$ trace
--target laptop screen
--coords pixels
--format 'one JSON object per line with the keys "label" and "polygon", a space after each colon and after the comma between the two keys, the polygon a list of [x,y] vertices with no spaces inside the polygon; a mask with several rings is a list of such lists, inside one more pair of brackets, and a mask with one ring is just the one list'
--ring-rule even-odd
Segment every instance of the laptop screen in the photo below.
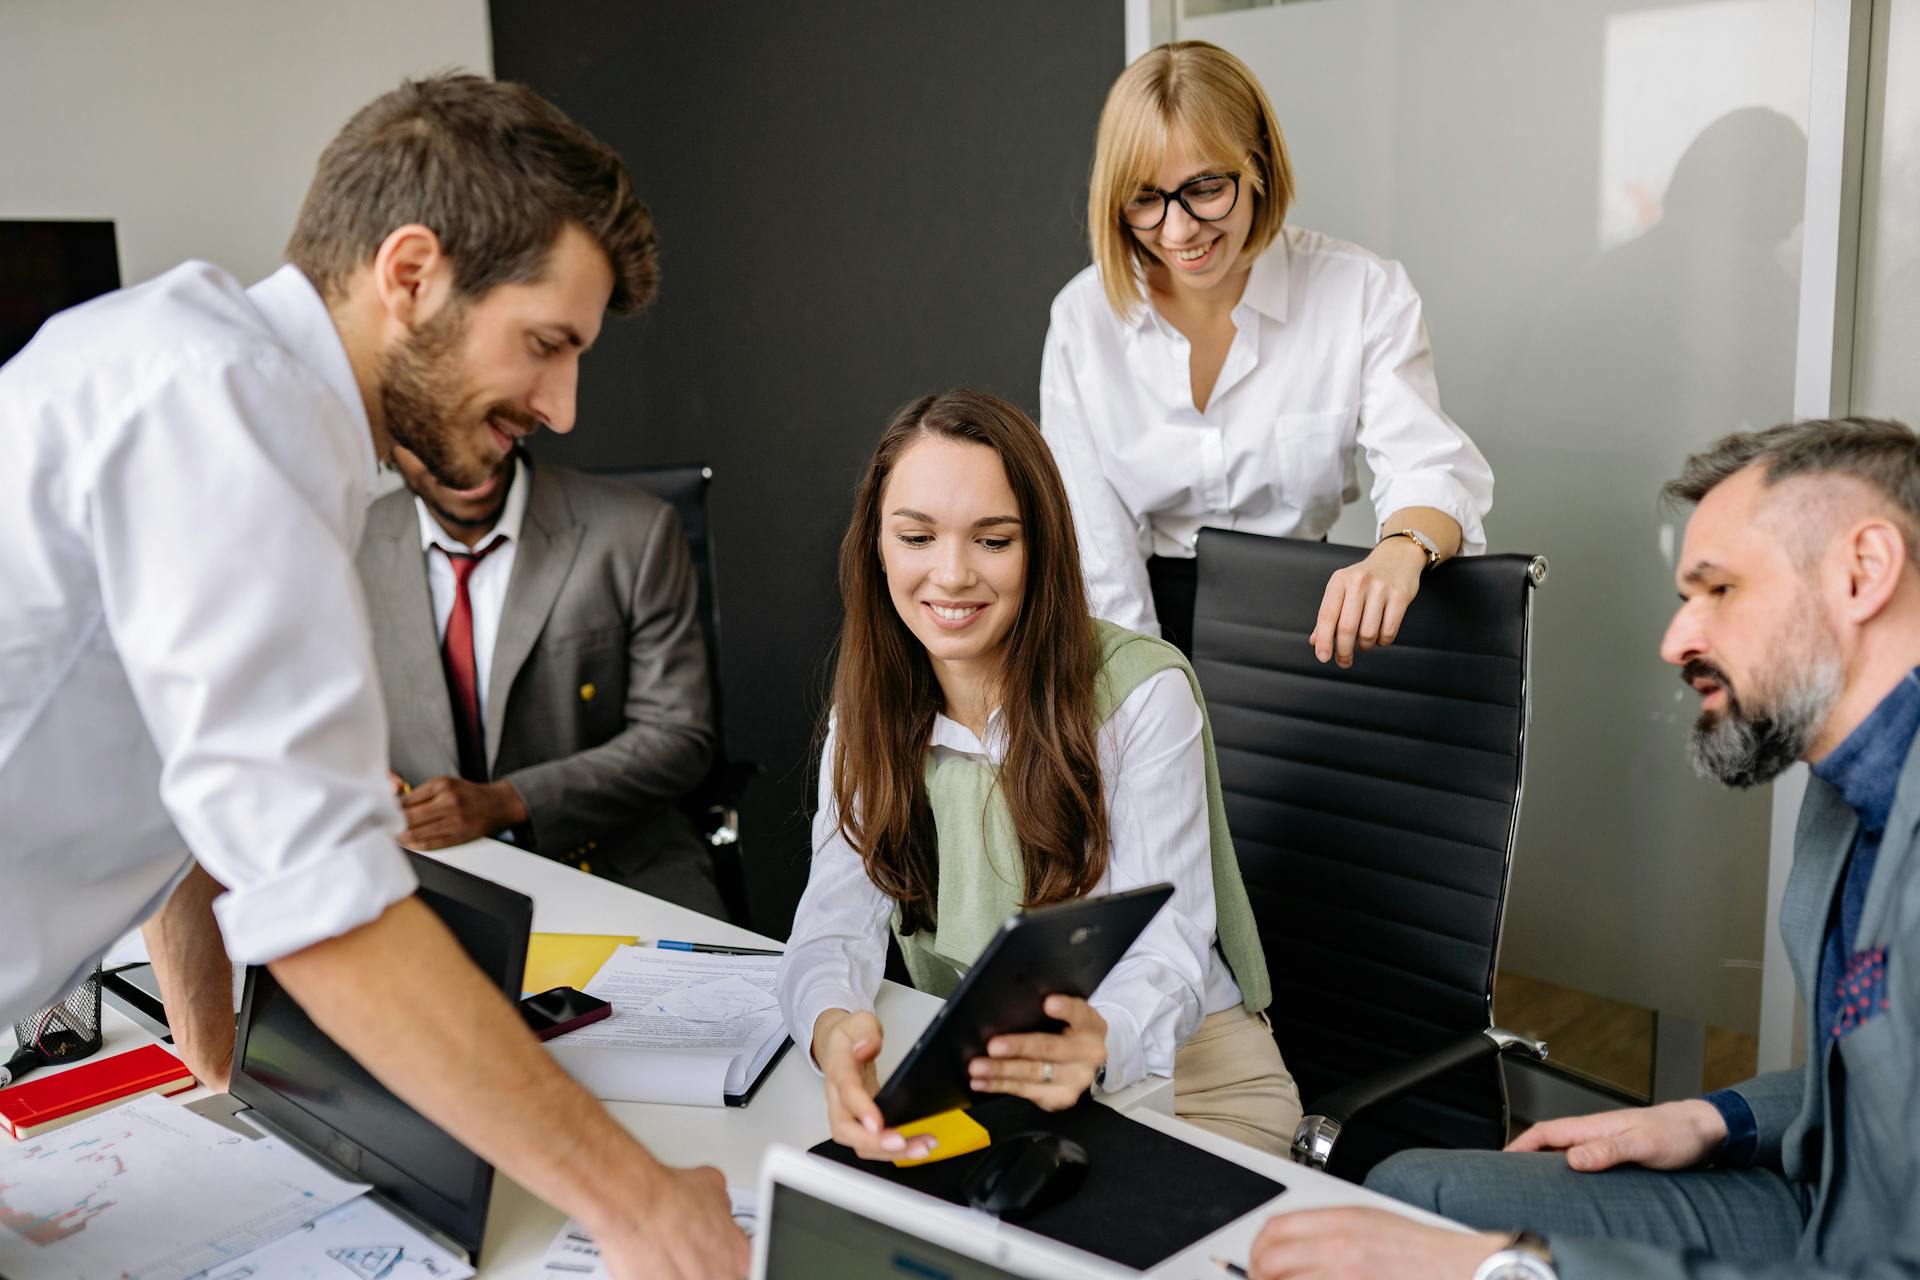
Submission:
{"label": "laptop screen", "polygon": [[768,1233],[765,1275],[783,1280],[840,1280],[849,1276],[904,1277],[913,1280],[1019,1280],[1019,1274],[920,1239],[899,1228],[778,1182],[774,1183],[770,1212],[763,1210],[763,1230]]}
{"label": "laptop screen", "polygon": [[[248,969],[231,1092],[281,1129],[375,1187],[396,1204],[436,1227],[477,1258],[491,1190],[493,1168],[391,1093],[315,1025],[262,965]],[[484,974],[512,1000],[520,997],[533,905],[525,895],[419,855],[408,854],[420,882],[419,896],[443,921]],[[422,997],[398,977],[388,997],[403,1002]]]}

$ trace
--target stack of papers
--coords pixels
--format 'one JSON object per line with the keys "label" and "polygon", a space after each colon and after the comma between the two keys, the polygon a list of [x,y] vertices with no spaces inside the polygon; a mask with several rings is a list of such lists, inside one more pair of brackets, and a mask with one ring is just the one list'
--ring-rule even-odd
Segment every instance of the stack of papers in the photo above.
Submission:
{"label": "stack of papers", "polygon": [[463,1280],[474,1275],[474,1269],[369,1198],[355,1199],[235,1262],[207,1272],[193,1280],[356,1280]]}
{"label": "stack of papers", "polygon": [[602,1100],[715,1106],[744,1095],[785,1042],[785,1029],[774,993],[780,957],[686,952],[620,945],[583,990],[614,1006],[609,1017],[548,1041],[547,1046],[564,1069]]}
{"label": "stack of papers", "polygon": [[123,1275],[141,1280],[182,1280],[265,1245],[368,1190],[366,1185],[339,1179],[271,1139],[250,1141],[177,1105],[151,1096],[0,1152],[0,1275],[64,1280]]}
{"label": "stack of papers", "polygon": [[85,1280],[108,1276],[134,1280],[402,1280],[465,1280],[474,1270],[364,1195],[367,1185],[339,1178],[271,1137],[252,1141],[173,1103],[149,1096],[0,1152],[0,1275],[41,1280]]}

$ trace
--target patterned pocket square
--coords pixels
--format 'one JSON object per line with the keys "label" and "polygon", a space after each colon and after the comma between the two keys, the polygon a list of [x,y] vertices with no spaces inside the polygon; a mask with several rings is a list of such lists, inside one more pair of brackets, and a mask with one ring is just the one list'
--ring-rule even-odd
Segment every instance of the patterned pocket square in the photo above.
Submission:
{"label": "patterned pocket square", "polygon": [[1841,1002],[1830,1035],[1837,1041],[1889,1008],[1886,987],[1886,950],[1885,946],[1856,952],[1850,957],[1843,975],[1836,985],[1836,994]]}

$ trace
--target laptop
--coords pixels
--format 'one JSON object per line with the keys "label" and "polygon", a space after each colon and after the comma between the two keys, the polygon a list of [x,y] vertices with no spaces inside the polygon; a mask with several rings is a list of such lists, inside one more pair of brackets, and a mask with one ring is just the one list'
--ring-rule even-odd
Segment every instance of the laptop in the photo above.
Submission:
{"label": "laptop", "polygon": [[[314,1024],[261,965],[247,969],[230,1084],[230,1098],[244,1105],[238,1118],[295,1146],[335,1172],[371,1184],[377,1200],[451,1251],[477,1266],[492,1190],[494,1168],[391,1093]],[[530,897],[424,856],[407,854],[420,883],[418,896],[439,916],[484,974],[512,1001],[520,998],[532,918]],[[402,1001],[418,998],[403,980],[395,982],[391,998]]]}
{"label": "laptop", "polygon": [[758,1225],[753,1244],[752,1280],[842,1280],[846,1277],[903,1277],[909,1280],[1114,1280],[1139,1274],[977,1211],[949,1204],[839,1164],[778,1144],[767,1149],[758,1184]]}

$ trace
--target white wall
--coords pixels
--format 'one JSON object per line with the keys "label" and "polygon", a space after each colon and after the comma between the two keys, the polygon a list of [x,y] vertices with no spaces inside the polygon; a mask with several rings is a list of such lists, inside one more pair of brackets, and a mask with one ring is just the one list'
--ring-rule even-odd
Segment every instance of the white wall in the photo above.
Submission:
{"label": "white wall", "polygon": [[322,148],[356,108],[410,76],[456,67],[492,74],[487,0],[269,0],[5,0],[0,15],[0,218],[110,218],[116,222],[122,279],[133,284],[190,257],[209,259],[248,281],[275,268]]}

